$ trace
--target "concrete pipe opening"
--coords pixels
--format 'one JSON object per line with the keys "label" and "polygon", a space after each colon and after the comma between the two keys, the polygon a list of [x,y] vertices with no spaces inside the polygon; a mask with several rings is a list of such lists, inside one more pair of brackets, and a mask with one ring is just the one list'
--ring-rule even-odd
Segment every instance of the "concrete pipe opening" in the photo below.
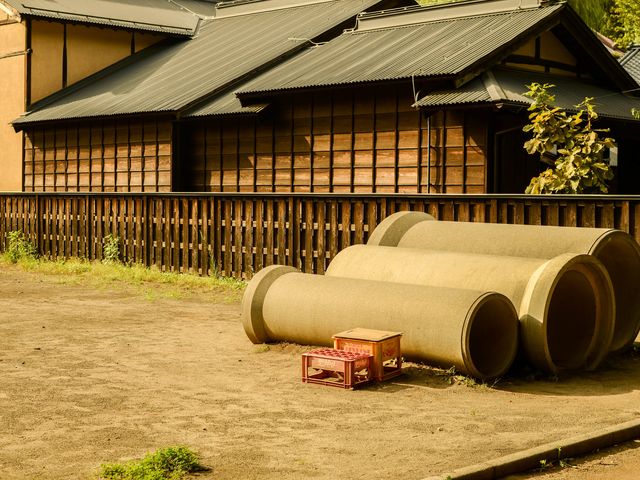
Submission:
{"label": "concrete pipe opening", "polygon": [[[597,294],[593,289],[592,285],[582,272],[576,271],[568,271],[563,274],[551,294],[546,322],[547,326],[547,340],[551,361],[560,369],[575,369],[585,364],[588,353],[591,347],[598,320],[596,307],[597,299]],[[571,302],[567,299],[576,299]]]}
{"label": "concrete pipe opening", "polygon": [[469,370],[477,373],[473,375],[482,378],[495,378],[506,372],[515,358],[518,335],[517,324],[513,322],[513,317],[516,313],[513,305],[506,297],[499,295],[488,295],[483,298],[471,315],[469,323],[469,332],[466,349],[469,363]]}
{"label": "concrete pipe opening", "polygon": [[[528,313],[524,320],[522,332],[524,346],[536,366],[555,372],[580,368],[595,369],[609,352],[615,324],[615,301],[611,281],[604,266],[593,256],[565,254],[548,261],[533,275],[523,301]],[[543,350],[535,345],[547,345]]]}
{"label": "concrete pipe opening", "polygon": [[640,269],[640,248],[633,238],[627,234],[617,231],[612,231],[601,239],[594,248],[593,253],[602,263],[609,273],[616,297],[616,327],[611,347],[611,351],[620,351],[632,345],[640,330]]}

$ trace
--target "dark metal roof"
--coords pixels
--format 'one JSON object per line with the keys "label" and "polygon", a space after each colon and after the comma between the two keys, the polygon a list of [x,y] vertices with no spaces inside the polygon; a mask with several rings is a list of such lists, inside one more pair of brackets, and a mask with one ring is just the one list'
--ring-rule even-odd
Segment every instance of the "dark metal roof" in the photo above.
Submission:
{"label": "dark metal roof", "polygon": [[620,63],[635,80],[640,84],[640,46],[634,46],[628,50],[626,54],[620,59]]}
{"label": "dark metal roof", "polygon": [[73,21],[140,30],[148,30],[180,35],[192,35],[196,32],[199,22],[199,17],[181,7],[177,3],[166,0],[4,0],[21,15],[51,19]]}
{"label": "dark metal roof", "polygon": [[516,104],[526,106],[532,104],[531,100],[522,94],[527,91],[526,85],[533,83],[548,84],[556,85],[550,91],[556,98],[556,106],[575,112],[575,106],[579,104],[587,97],[595,98],[594,103],[599,116],[627,120],[636,120],[631,112],[633,108],[640,109],[640,98],[627,95],[575,78],[555,76],[539,73],[496,69],[483,75],[457,90],[437,92],[432,93],[421,98],[415,105],[421,107],[437,107],[467,104],[496,103]]}
{"label": "dark metal roof", "polygon": [[13,122],[15,126],[43,121],[153,112],[176,112],[218,92],[223,93],[229,86],[301,46],[301,39],[313,38],[354,17],[359,12],[376,4],[380,0],[334,0],[250,14],[213,19],[203,23],[196,37],[189,40],[160,44],[134,55],[110,68],[53,95],[34,105],[33,110]]}
{"label": "dark metal roof", "polygon": [[503,13],[487,14],[433,21],[390,28],[359,30],[347,32],[326,44],[312,48],[290,60],[279,65],[243,87],[239,94],[273,91],[299,88],[368,82],[415,77],[446,76],[455,76],[465,71],[547,20],[553,21],[552,17],[565,6],[556,5],[547,7],[523,9]]}

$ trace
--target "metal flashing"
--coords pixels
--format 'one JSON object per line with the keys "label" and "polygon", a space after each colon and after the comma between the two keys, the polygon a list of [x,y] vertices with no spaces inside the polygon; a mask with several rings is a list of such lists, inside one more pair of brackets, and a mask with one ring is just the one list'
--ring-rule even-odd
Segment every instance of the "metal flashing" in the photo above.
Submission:
{"label": "metal flashing", "polygon": [[229,0],[216,3],[216,17],[224,17],[248,14],[294,7],[311,4],[326,2],[332,0]]}

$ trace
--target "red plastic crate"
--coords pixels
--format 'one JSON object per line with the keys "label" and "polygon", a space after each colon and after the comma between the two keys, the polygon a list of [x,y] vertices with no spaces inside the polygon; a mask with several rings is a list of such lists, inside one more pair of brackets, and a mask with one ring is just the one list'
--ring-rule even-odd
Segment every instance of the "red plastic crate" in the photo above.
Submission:
{"label": "red plastic crate", "polygon": [[[372,377],[372,361],[373,357],[371,354],[350,352],[328,348],[312,350],[302,355],[302,382],[307,383],[315,383],[349,389],[370,381]],[[310,368],[315,373],[309,373]]]}

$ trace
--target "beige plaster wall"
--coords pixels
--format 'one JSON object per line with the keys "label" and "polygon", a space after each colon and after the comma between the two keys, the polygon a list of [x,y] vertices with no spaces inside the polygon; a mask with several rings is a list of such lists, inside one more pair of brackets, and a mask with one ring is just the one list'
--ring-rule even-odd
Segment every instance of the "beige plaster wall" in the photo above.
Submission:
{"label": "beige plaster wall", "polygon": [[153,45],[161,40],[162,40],[166,37],[158,34],[148,33],[141,33],[135,32],[135,49],[136,53],[148,47]]}
{"label": "beige plaster wall", "polygon": [[31,103],[35,102],[63,88],[63,75],[62,68],[63,64],[64,30],[64,24],[33,20],[32,27],[31,46],[32,50],[31,59]]}
{"label": "beige plaster wall", "polygon": [[[132,49],[132,35],[135,35],[135,52],[139,51],[158,42],[165,37],[158,35],[80,25],[68,24],[66,28],[66,50],[67,60],[66,73],[67,87],[129,56]],[[63,88],[63,54],[65,46],[64,24],[35,20],[32,23],[32,32],[31,101],[33,103]]]}
{"label": "beige plaster wall", "polygon": [[[22,134],[15,133],[10,123],[23,112],[25,104],[25,54],[0,59],[0,159],[0,191],[20,191],[22,187]],[[13,53],[24,52],[26,47],[26,26],[22,23],[0,24],[0,56]]]}
{"label": "beige plaster wall", "polygon": [[67,25],[67,84],[70,85],[117,62],[131,54],[131,47],[132,33],[127,31],[121,31],[76,25]]}
{"label": "beige plaster wall", "polygon": [[576,59],[556,36],[550,32],[545,32],[541,37],[540,55],[543,60],[549,60],[575,66],[577,63]]}

